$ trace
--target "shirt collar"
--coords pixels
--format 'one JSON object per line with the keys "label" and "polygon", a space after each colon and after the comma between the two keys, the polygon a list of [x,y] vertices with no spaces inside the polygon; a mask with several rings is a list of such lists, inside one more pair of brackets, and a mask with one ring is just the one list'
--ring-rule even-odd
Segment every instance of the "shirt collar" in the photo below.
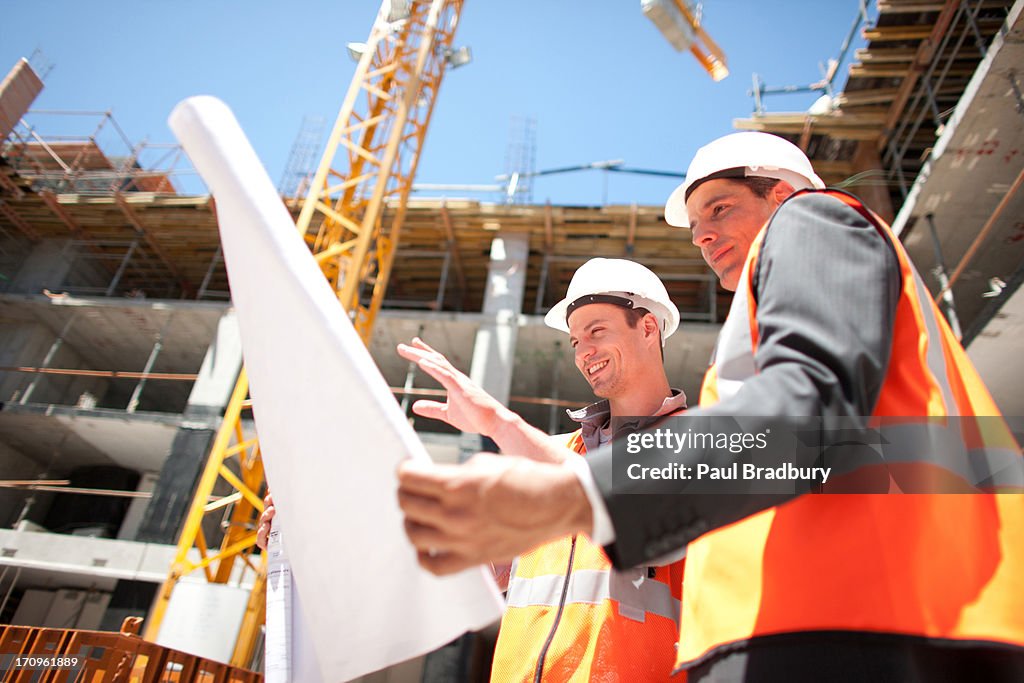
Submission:
{"label": "shirt collar", "polygon": [[[589,431],[593,431],[608,426],[610,419],[610,404],[608,400],[601,400],[578,409],[566,411],[570,419],[581,424],[585,434]],[[660,408],[652,416],[661,416],[687,408],[685,392],[678,389],[672,389],[670,396],[665,398]]]}

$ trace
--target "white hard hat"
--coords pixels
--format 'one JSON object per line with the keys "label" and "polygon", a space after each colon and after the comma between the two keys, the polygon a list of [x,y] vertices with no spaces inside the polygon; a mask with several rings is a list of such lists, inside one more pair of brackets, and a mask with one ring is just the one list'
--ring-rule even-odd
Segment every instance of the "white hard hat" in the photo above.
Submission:
{"label": "white hard hat", "polygon": [[655,273],[637,262],[621,259],[594,258],[585,263],[575,272],[569,285],[566,297],[553,306],[546,314],[544,320],[548,326],[569,333],[567,318],[577,307],[592,303],[610,303],[629,308],[643,308],[649,310],[659,321],[662,341],[675,332],[679,324],[679,312],[669,297],[665,286]]}
{"label": "white hard hat", "polygon": [[689,220],[685,204],[691,191],[704,181],[715,178],[756,176],[779,179],[787,182],[797,190],[807,188],[821,189],[825,187],[823,181],[816,175],[808,158],[800,148],[781,137],[763,132],[741,132],[724,136],[713,141],[698,150],[688,168],[685,181],[670,194],[665,207],[665,219],[668,224],[679,227],[689,227]]}

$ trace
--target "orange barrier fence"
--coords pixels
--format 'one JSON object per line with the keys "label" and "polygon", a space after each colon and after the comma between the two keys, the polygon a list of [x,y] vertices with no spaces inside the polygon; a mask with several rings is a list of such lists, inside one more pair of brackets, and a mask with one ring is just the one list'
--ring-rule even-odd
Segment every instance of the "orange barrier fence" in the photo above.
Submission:
{"label": "orange barrier fence", "polygon": [[263,678],[261,674],[164,647],[144,640],[137,635],[142,619],[130,618],[125,620],[120,633],[13,626],[0,626],[0,683],[261,683]]}

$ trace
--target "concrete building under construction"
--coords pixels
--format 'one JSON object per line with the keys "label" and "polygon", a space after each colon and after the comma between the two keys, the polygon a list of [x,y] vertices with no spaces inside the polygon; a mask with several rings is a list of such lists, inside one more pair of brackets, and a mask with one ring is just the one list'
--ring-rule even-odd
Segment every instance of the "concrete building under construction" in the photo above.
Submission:
{"label": "concrete building under construction", "polygon": [[[178,178],[188,162],[177,148],[136,145],[125,137],[109,113],[74,113],[88,131],[77,139],[48,137],[39,122],[65,113],[32,111],[32,102],[44,85],[27,62],[20,62],[0,85],[0,543],[0,623],[116,631],[126,616],[147,616],[175,560],[178,538],[241,368],[242,358],[211,196],[187,192]],[[878,0],[876,22],[858,27],[868,44],[856,52],[843,88],[829,89],[812,112],[755,115],[735,121],[735,128],[780,134],[806,150],[824,180],[859,195],[893,225],[1006,416],[1024,416],[1024,366],[1019,362],[1024,318],[1024,195],[1020,192],[1024,170],[1024,0]],[[665,224],[662,205],[571,206],[414,198],[385,200],[383,223],[402,217],[403,225],[369,350],[435,459],[452,461],[486,446],[479,439],[412,416],[411,401],[443,393],[437,384],[394,354],[395,345],[418,334],[534,425],[553,434],[574,428],[564,410],[590,402],[590,388],[575,368],[564,335],[543,325],[543,313],[563,296],[574,269],[593,256],[635,259],[659,274],[682,315],[683,329],[664,349],[668,377],[694,397],[731,299],[691,243]],[[221,575],[223,613],[236,630],[260,570],[255,555],[244,555]],[[216,548],[240,524],[233,511],[240,498],[222,483],[214,492],[202,531],[205,545]],[[234,640],[210,646],[226,660],[236,649]],[[287,195],[283,200],[298,219],[302,199]],[[772,89],[756,86],[757,109]]]}

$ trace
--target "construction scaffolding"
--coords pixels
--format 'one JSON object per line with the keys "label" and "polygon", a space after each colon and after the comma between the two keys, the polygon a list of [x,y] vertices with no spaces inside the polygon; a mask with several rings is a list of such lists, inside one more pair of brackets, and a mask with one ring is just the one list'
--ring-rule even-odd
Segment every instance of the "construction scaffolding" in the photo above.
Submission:
{"label": "construction scaffolding", "polygon": [[[924,2],[920,0],[878,0],[874,20],[860,30],[868,45],[855,51],[845,86],[825,111],[766,114],[756,105],[754,117],[733,122],[738,129],[767,131],[787,137],[804,149],[827,184],[844,186],[865,196],[876,210],[892,218],[908,194],[910,184],[921,169],[944,124],[985,54],[985,48],[1004,25],[1013,0],[951,0],[944,2]],[[870,187],[884,188],[870,198]],[[784,93],[795,89],[777,88]]]}
{"label": "construction scaffolding", "polygon": [[[22,118],[5,141],[2,152],[5,161],[19,176],[31,182],[35,191],[49,191],[56,194],[108,195],[124,192],[147,192],[173,195],[178,194],[173,177],[195,174],[179,146],[174,144],[132,143],[110,111],[30,110],[32,124]],[[86,130],[82,133],[46,133],[47,127],[62,130]],[[55,126],[54,119],[65,119]]]}

